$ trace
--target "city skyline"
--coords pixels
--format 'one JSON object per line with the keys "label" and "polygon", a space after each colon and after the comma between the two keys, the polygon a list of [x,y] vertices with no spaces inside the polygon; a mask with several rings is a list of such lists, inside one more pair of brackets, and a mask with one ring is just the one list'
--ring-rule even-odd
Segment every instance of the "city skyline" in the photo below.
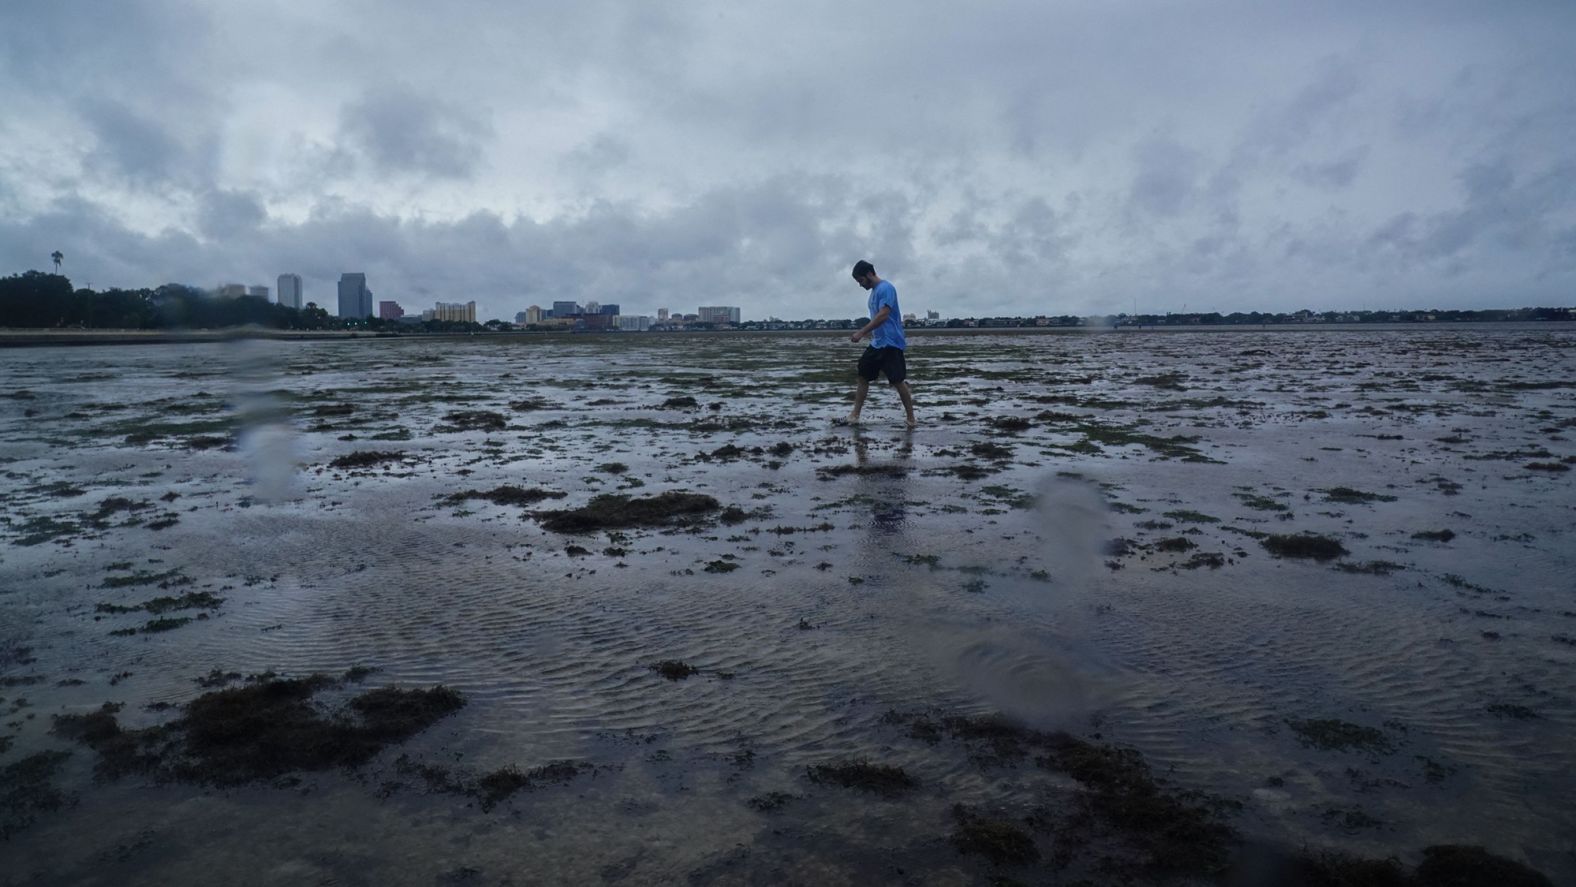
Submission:
{"label": "city skyline", "polygon": [[[1576,81],[1576,8],[1564,3],[1479,7],[1420,3],[1086,8],[1022,2],[934,17],[883,3],[767,9],[539,9],[474,0],[449,10],[405,4],[316,8],[136,0],[97,18],[45,3],[0,8],[0,103],[0,268],[45,268],[60,250],[65,272],[98,288],[273,279],[282,266],[301,275],[306,293],[332,293],[342,268],[357,268],[422,303],[475,298],[480,316],[507,318],[530,302],[605,300],[645,313],[673,304],[738,304],[745,314],[847,315],[864,303],[847,270],[863,257],[896,284],[904,307],[949,315],[1504,307],[1569,303],[1576,286],[1576,168],[1567,157],[1576,115],[1567,98]],[[283,62],[235,58],[233,34],[282,48]],[[741,51],[767,33],[793,48],[770,62]]]}

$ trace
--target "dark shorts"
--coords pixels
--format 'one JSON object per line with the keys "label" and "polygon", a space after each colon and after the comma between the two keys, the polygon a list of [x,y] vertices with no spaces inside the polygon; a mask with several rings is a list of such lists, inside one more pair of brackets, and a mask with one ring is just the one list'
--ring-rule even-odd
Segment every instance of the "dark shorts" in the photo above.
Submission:
{"label": "dark shorts", "polygon": [[904,381],[906,377],[906,367],[904,349],[894,347],[876,348],[869,345],[858,360],[858,376],[867,381],[875,381],[880,373],[884,372],[889,382],[895,384]]}

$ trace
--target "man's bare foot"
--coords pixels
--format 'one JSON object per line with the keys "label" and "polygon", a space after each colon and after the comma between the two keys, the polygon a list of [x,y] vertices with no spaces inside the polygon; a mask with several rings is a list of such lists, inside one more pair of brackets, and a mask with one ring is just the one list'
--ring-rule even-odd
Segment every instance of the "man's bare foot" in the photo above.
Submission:
{"label": "man's bare foot", "polygon": [[916,419],[911,417],[905,421],[905,428],[908,430],[914,430],[918,427],[918,423]]}
{"label": "man's bare foot", "polygon": [[858,425],[860,421],[860,417],[856,414],[850,414],[849,416],[834,420],[834,424],[841,426],[851,426]]}

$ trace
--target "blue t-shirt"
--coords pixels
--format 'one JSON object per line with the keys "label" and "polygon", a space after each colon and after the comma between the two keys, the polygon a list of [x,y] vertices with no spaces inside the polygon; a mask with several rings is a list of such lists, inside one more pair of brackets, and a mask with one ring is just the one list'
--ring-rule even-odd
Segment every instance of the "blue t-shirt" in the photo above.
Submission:
{"label": "blue t-shirt", "polygon": [[889,281],[883,280],[870,291],[868,306],[869,313],[872,320],[883,306],[890,308],[889,317],[871,332],[870,346],[876,348],[894,347],[906,350],[906,341],[901,322],[901,314],[895,288]]}

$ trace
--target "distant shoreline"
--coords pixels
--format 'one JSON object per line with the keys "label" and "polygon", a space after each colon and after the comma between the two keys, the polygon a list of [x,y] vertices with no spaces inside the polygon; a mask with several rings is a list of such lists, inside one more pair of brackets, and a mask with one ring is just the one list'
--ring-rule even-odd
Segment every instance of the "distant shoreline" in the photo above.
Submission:
{"label": "distant shoreline", "polygon": [[179,331],[171,330],[59,329],[0,329],[0,347],[117,345],[126,344],[171,344],[221,342],[248,339],[265,339],[290,341],[389,338],[398,338],[399,334],[364,331],[322,330],[288,330],[235,328],[231,329]]}
{"label": "distant shoreline", "polygon": [[[287,330],[248,328],[213,330],[0,329],[0,348],[17,347],[211,343],[258,339],[282,341],[341,341],[381,339],[464,339],[547,338],[556,339],[613,338],[639,340],[655,337],[736,335],[794,336],[848,336],[849,330],[707,330],[627,332],[515,331],[440,332],[401,332],[350,330]],[[1219,333],[1275,332],[1283,333],[1387,331],[1512,330],[1576,329],[1576,324],[1553,321],[1478,321],[1464,322],[1304,323],[1091,326],[908,328],[906,334],[917,337],[960,335],[1071,335],[1202,332]]]}

